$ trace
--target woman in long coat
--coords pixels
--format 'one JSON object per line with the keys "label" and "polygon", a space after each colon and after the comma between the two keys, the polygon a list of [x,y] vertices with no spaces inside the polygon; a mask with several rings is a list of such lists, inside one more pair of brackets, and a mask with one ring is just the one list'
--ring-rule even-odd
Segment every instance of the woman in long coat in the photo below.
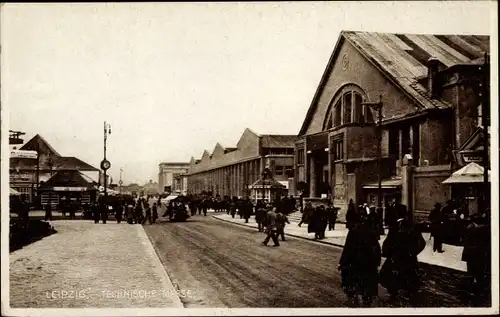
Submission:
{"label": "woman in long coat", "polygon": [[353,228],[354,226],[360,219],[359,215],[357,211],[354,203],[352,199],[350,199],[346,215],[346,228],[349,229]]}
{"label": "woman in long coat", "polygon": [[409,223],[407,219],[400,218],[398,221],[398,229],[390,232],[383,244],[382,251],[382,256],[387,258],[380,272],[380,284],[387,289],[392,299],[395,299],[399,290],[407,291],[411,301],[421,286],[421,280],[419,272],[417,256],[425,247],[426,243],[422,236],[422,234],[418,231]]}
{"label": "woman in long coat", "polygon": [[369,306],[371,304],[373,297],[377,295],[378,287],[378,269],[381,259],[381,252],[380,245],[373,230],[365,223],[356,223],[349,231],[346,238],[346,242],[339,263],[338,268],[341,272],[341,285],[348,298],[350,304],[357,304],[358,300],[358,295],[361,295],[365,306]]}

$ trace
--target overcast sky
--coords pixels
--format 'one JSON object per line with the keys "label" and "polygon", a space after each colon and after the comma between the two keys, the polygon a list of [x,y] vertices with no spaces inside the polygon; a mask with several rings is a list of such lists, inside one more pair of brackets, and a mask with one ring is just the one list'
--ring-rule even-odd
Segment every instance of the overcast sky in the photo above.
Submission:
{"label": "overcast sky", "polygon": [[158,181],[158,163],[172,161],[189,161],[191,157],[200,158],[204,149],[212,151],[217,141],[224,146],[234,146],[247,126],[258,133],[297,134],[341,30],[353,30],[404,33],[490,34],[490,11],[488,2],[473,3],[457,2],[439,3],[419,2],[409,3],[370,2],[288,3],[217,3],[91,4],[3,4],[1,17],[2,75],[2,104],[7,110],[9,129],[27,132],[26,141],[38,132],[63,156],[76,156],[97,167],[103,156],[103,121],[111,123],[112,133],[108,139],[108,158],[112,164],[111,173],[117,181],[120,167],[124,169],[124,182]]}

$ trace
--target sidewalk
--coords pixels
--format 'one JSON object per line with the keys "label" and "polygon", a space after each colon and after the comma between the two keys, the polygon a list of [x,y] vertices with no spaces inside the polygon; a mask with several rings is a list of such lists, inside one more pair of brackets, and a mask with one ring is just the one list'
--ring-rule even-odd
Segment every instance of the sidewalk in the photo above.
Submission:
{"label": "sidewalk", "polygon": [[[418,256],[419,263],[420,262],[438,266],[445,267],[456,270],[466,272],[466,263],[461,260],[463,247],[444,244],[443,247],[444,253],[433,252],[432,247],[432,240],[429,233],[423,233],[423,236],[426,241],[426,247]],[[314,240],[314,233],[307,233],[307,224],[303,224],[301,228],[298,225],[299,217],[294,213],[288,217],[290,222],[285,228],[285,235],[311,240]],[[336,223],[334,231],[326,231],[325,238],[316,242],[333,245],[340,247],[344,246],[348,230],[346,229],[345,224]],[[237,214],[234,219],[229,215],[225,213],[220,213],[212,217],[217,219],[234,223],[240,225],[256,228],[258,227],[253,215],[249,220],[246,224],[244,219],[240,219]],[[380,244],[382,245],[387,235],[380,236]]]}
{"label": "sidewalk", "polygon": [[10,308],[128,308],[159,307],[182,308],[183,306],[176,291],[155,252],[142,226],[138,225],[118,224],[114,222],[95,224],[90,221],[75,221],[62,220],[50,222],[58,232],[10,254]]}

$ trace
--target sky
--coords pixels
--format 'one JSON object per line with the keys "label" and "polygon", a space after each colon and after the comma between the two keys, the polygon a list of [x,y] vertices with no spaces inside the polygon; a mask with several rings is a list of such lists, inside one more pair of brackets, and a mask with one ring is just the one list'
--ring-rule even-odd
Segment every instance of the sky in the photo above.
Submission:
{"label": "sky", "polygon": [[158,181],[158,163],[163,162],[189,162],[191,157],[200,158],[205,149],[211,152],[217,142],[228,147],[235,146],[246,127],[260,134],[297,134],[304,119],[327,63],[342,30],[400,33],[466,34],[490,34],[491,3],[486,2],[369,2],[185,3],[5,4],[1,8],[1,71],[2,119],[9,129],[26,132],[25,142],[38,132],[62,155],[77,157],[98,168],[103,156],[103,126],[105,121],[112,126],[107,142],[107,157],[112,166],[109,172],[116,181],[122,167],[124,183]]}

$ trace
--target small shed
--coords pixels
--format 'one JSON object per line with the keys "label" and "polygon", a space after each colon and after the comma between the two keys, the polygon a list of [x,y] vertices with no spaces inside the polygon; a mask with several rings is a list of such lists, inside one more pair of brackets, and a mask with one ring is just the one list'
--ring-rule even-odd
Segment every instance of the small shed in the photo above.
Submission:
{"label": "small shed", "polygon": [[269,203],[275,200],[279,197],[287,195],[287,189],[284,185],[277,181],[272,178],[261,178],[249,186],[251,193],[251,200],[255,203],[263,199],[265,202]]}

